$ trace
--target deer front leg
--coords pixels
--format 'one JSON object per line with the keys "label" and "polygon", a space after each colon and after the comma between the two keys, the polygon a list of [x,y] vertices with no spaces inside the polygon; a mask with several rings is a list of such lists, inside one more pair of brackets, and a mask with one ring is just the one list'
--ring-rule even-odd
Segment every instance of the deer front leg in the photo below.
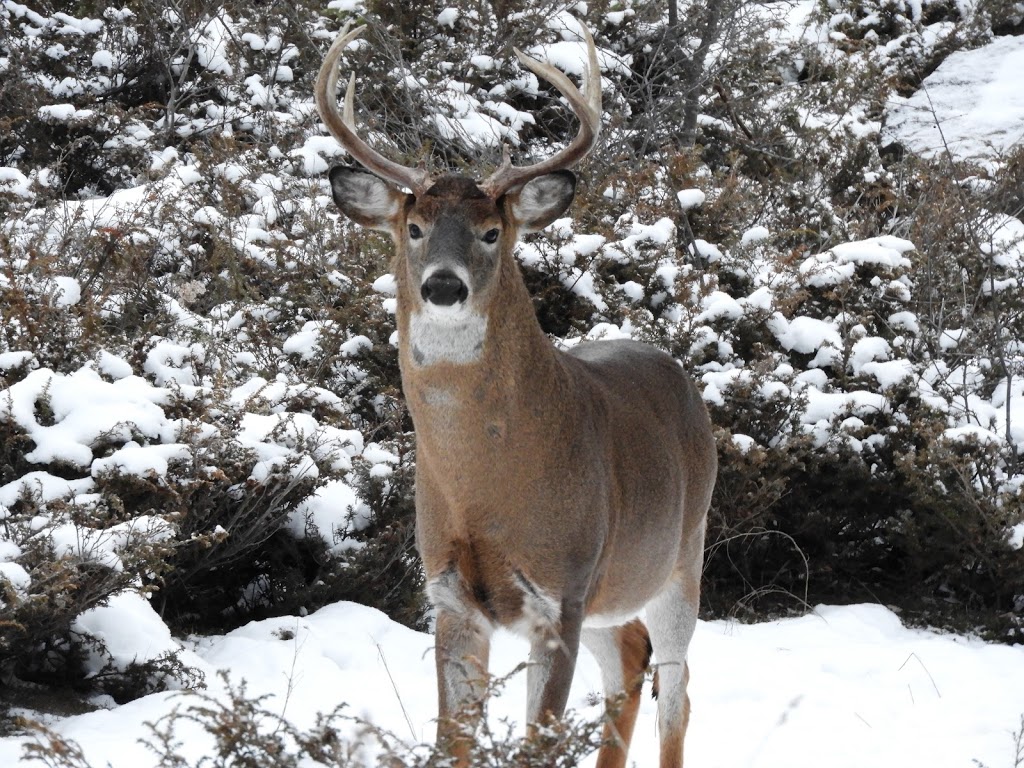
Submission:
{"label": "deer front leg", "polygon": [[583,616],[582,601],[563,601],[557,622],[536,622],[531,632],[530,663],[527,674],[528,700],[527,720],[531,727],[549,717],[561,718],[564,714],[574,673],[580,640]]}
{"label": "deer front leg", "polygon": [[457,767],[468,765],[470,752],[483,709],[483,703],[486,693],[490,638],[490,632],[484,624],[471,615],[440,608],[437,614],[435,629],[435,657],[437,670],[438,700],[437,743],[455,758]]}

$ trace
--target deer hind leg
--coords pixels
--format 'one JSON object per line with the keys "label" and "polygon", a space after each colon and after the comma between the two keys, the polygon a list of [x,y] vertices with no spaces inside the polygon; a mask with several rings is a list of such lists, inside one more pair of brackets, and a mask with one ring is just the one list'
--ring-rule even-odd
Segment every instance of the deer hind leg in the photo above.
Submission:
{"label": "deer hind leg", "polygon": [[606,700],[612,709],[607,715],[603,737],[604,744],[599,752],[597,768],[624,768],[630,743],[640,704],[644,676],[649,666],[652,645],[646,628],[638,619],[621,626],[605,628],[587,628],[583,630],[582,641],[600,664]]}
{"label": "deer hind leg", "polygon": [[653,647],[655,667],[655,692],[658,699],[658,723],[661,736],[660,753],[660,768],[680,768],[683,764],[683,744],[690,713],[690,704],[686,689],[689,677],[687,662],[687,651],[696,627],[699,596],[699,566],[694,577],[678,576],[664,591],[648,604],[646,614]]}

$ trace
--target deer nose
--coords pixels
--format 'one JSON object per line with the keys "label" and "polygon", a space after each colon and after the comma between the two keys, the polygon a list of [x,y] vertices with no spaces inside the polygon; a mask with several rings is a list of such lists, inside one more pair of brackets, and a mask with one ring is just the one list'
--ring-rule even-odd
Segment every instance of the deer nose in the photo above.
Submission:
{"label": "deer nose", "polygon": [[455,273],[449,270],[439,270],[429,276],[423,283],[421,287],[421,295],[423,300],[441,306],[450,306],[458,302],[464,302],[468,296],[468,287]]}

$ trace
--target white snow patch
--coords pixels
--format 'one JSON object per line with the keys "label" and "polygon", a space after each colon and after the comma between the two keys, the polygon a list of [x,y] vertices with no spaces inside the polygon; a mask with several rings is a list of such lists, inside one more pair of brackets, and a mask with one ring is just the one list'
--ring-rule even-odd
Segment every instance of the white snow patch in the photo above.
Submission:
{"label": "white snow patch", "polygon": [[[555,43],[535,45],[527,49],[526,53],[542,62],[546,61],[567,73],[580,77],[584,75],[588,61],[585,42],[580,41],[560,41]],[[600,71],[607,73],[612,72],[628,76],[631,71],[626,61],[613,53],[602,49],[597,50]]]}
{"label": "white snow patch", "polygon": [[3,166],[0,169],[0,193],[7,193],[24,198],[28,198],[32,196],[30,181],[19,169],[11,167]]}
{"label": "white snow patch", "polygon": [[744,312],[743,306],[729,295],[721,291],[713,291],[701,302],[702,310],[695,320],[698,322],[711,322],[722,319],[731,320],[737,320],[743,316]]}
{"label": "white snow patch", "polygon": [[923,82],[921,88],[910,97],[894,99],[886,119],[886,136],[905,145],[910,151],[929,157],[944,155],[947,145],[955,160],[987,160],[1007,151],[1024,139],[1024,90],[1021,86],[1021,74],[1024,70],[1024,36],[997,37],[982,48],[951,53]]}
{"label": "white snow patch", "polygon": [[299,504],[289,517],[288,528],[297,538],[303,538],[311,533],[319,535],[333,552],[339,552],[357,547],[357,542],[342,537],[347,532],[361,530],[370,522],[371,510],[358,496],[355,490],[344,481],[335,479],[327,482]]}
{"label": "white snow patch", "polygon": [[188,445],[180,444],[141,445],[134,441],[130,441],[110,455],[93,461],[91,471],[92,477],[99,477],[102,473],[113,472],[119,474],[162,478],[167,475],[170,461],[185,461],[191,458],[192,452]]}
{"label": "white snow patch", "polygon": [[173,639],[169,630],[146,598],[136,592],[125,592],[112,596],[104,605],[87,610],[78,616],[72,626],[73,631],[87,635],[99,641],[107,653],[100,653],[88,646],[89,651],[86,666],[89,676],[95,675],[110,661],[117,670],[125,670],[129,665],[145,663],[166,654],[181,652],[183,647]]}
{"label": "white snow patch", "polygon": [[64,276],[54,276],[52,279],[56,287],[54,303],[59,307],[68,307],[76,305],[80,301],[82,293],[80,284],[75,278]]}
{"label": "white snow patch", "polygon": [[841,263],[870,264],[886,267],[891,270],[904,269],[909,269],[911,265],[910,260],[901,254],[915,250],[914,244],[907,240],[889,235],[885,235],[837,245],[830,249]]}
{"label": "white snow patch", "polygon": [[118,438],[128,440],[137,435],[168,442],[173,438],[174,428],[159,405],[170,399],[168,391],[133,377],[123,378],[112,383],[105,381],[92,368],[82,368],[67,376],[45,369],[35,370],[0,394],[0,418],[11,420],[24,430],[35,443],[35,448],[24,456],[27,461],[39,464],[61,462],[82,468],[90,467],[93,459],[92,446]]}
{"label": "white snow patch", "polygon": [[436,23],[440,26],[446,26],[454,29],[455,24],[460,15],[460,11],[456,8],[445,8],[436,16]]}
{"label": "white snow patch", "polygon": [[906,359],[896,359],[882,362],[866,362],[861,365],[858,372],[864,374],[872,376],[877,380],[882,391],[887,391],[907,381],[913,379],[918,375],[912,362]]}
{"label": "white snow patch", "polygon": [[746,230],[741,237],[741,245],[748,245],[764,241],[770,237],[770,232],[766,227],[758,225]]}
{"label": "white snow patch", "polygon": [[842,349],[843,342],[835,323],[805,316],[799,316],[790,321],[780,313],[775,313],[768,321],[768,326],[784,349],[804,354],[810,354],[816,352],[826,344],[838,349]]}
{"label": "white snow patch", "polygon": [[951,428],[944,430],[943,435],[944,439],[953,442],[961,443],[968,442],[976,442],[982,445],[999,444],[1003,442],[1002,438],[991,430],[978,425],[964,425],[957,427]]}
{"label": "white snow patch", "polygon": [[756,441],[751,437],[747,435],[738,433],[734,433],[731,437],[732,442],[742,454],[748,453],[751,449],[757,445]]}
{"label": "white snow patch", "polygon": [[886,361],[890,358],[892,351],[887,341],[880,337],[864,337],[854,343],[850,353],[849,363],[850,367],[855,374],[861,373],[865,365],[877,361]]}
{"label": "white snow patch", "polygon": [[688,210],[699,207],[706,201],[706,195],[701,189],[689,189],[676,192],[676,196],[683,210]]}

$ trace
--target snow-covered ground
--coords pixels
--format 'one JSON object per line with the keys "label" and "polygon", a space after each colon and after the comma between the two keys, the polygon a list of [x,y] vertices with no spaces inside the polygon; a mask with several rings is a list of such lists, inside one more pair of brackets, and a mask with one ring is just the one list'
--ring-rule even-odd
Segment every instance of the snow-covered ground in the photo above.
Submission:
{"label": "snow-covered ground", "polygon": [[[856,605],[844,607],[821,606],[805,617],[752,625],[721,621],[700,623],[690,652],[693,711],[687,743],[688,763],[700,767],[821,768],[907,767],[1013,766],[1024,703],[1024,650],[970,639],[903,627],[895,614],[881,606]],[[226,669],[232,683],[246,682],[249,696],[268,695],[263,705],[301,728],[312,728],[317,712],[328,712],[344,701],[351,715],[361,716],[412,743],[431,741],[436,713],[432,637],[397,625],[377,610],[341,602],[302,618],[288,617],[255,622],[224,635],[188,642],[182,659],[205,673],[210,693],[223,697],[223,684],[214,671]],[[153,736],[146,725],[190,704],[190,694],[161,692],[110,710],[102,710],[60,721],[54,729],[78,743],[92,766],[144,768],[158,763],[139,738]],[[84,620],[93,631],[122,637],[117,654],[155,655],[177,644],[164,633],[147,631],[161,624],[144,601],[131,595],[93,612]],[[592,694],[600,695],[600,675],[594,659],[582,651],[569,706],[590,717],[599,715]],[[645,695],[630,757],[638,766],[657,764],[655,702]],[[521,722],[525,706],[525,674],[517,674],[490,708],[497,731],[501,717]],[[527,657],[526,642],[499,632],[490,671],[505,674]],[[180,721],[177,732],[182,754],[193,759],[208,753],[211,739],[194,724]],[[0,739],[0,765],[15,765],[21,753],[22,738]],[[141,628],[127,634],[126,625]]]}
{"label": "snow-covered ground", "polygon": [[989,160],[1008,151],[1024,139],[1024,36],[998,37],[984,47],[952,53],[923,83],[921,88],[908,98],[895,100],[889,107],[885,135],[903,143],[908,150],[926,157],[941,156],[948,150],[955,159]]}
{"label": "snow-covered ground", "polygon": [[[1024,651],[962,637],[903,628],[894,612],[878,605],[820,606],[808,616],[764,624],[700,623],[690,653],[692,714],[687,745],[688,759],[698,766],[820,767],[909,766],[1013,766],[1024,703]],[[345,701],[349,714],[363,717],[413,743],[431,740],[435,713],[432,638],[392,623],[381,611],[341,602],[304,617],[284,617],[251,624],[225,635],[186,642],[182,660],[205,673],[210,693],[223,696],[223,686],[215,671],[224,669],[233,685],[246,681],[249,695],[268,695],[263,707],[302,728],[311,728],[318,712],[329,712]],[[91,765],[133,768],[157,765],[157,759],[138,739],[152,736],[146,725],[199,701],[182,692],[149,695],[123,706],[57,722],[56,732],[79,743]],[[178,644],[159,631],[159,620],[139,597],[127,596],[82,618],[93,632],[121,638],[117,654],[155,655]],[[600,694],[600,676],[594,659],[584,650],[573,686],[569,707],[591,717],[598,714],[592,694]],[[655,763],[657,746],[653,700],[645,695],[630,757],[640,766]],[[503,717],[520,722],[525,708],[524,676],[520,673],[493,704],[490,714],[496,726]],[[498,634],[491,672],[505,674],[526,658],[526,643],[508,634]],[[186,758],[208,754],[210,738],[194,724],[180,721],[177,732]],[[16,764],[23,738],[0,739],[0,765]]]}

